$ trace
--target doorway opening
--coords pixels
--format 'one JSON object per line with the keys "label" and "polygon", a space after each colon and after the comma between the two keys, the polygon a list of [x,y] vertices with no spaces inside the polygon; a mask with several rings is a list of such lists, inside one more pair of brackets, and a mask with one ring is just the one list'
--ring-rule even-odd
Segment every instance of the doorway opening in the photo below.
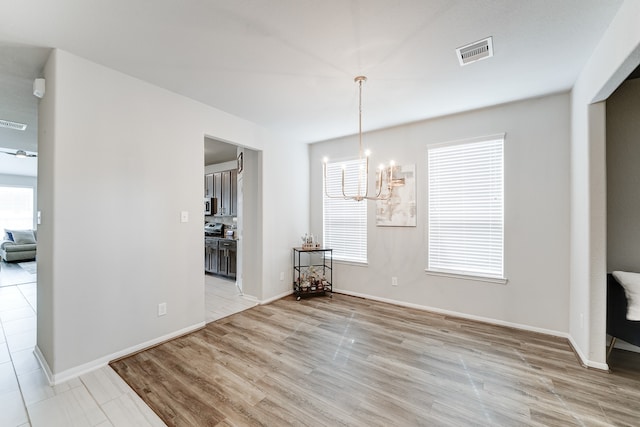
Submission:
{"label": "doorway opening", "polygon": [[251,150],[227,142],[205,137],[204,142],[204,267],[205,291],[205,319],[207,323],[257,305],[257,300],[254,296],[246,295],[243,284],[243,268],[246,255],[244,241],[245,225],[254,221],[255,211],[246,210],[244,201],[247,186],[251,187],[251,179],[245,179],[244,156],[252,157]]}
{"label": "doorway opening", "polygon": [[[36,250],[35,209],[35,177],[0,175],[0,230],[2,237],[0,244],[0,287],[30,284],[29,288],[33,288],[35,294],[36,270],[35,256]],[[15,184],[9,186],[8,182]]]}
{"label": "doorway opening", "polygon": [[[606,250],[607,272],[621,271],[630,273],[634,275],[640,272],[640,266],[635,255],[640,247],[637,240],[640,236],[640,220],[632,212],[638,207],[640,192],[637,187],[637,183],[640,178],[637,159],[640,154],[640,146],[637,142],[640,129],[637,124],[640,117],[640,65],[626,79],[606,100],[606,138],[605,142],[606,156],[606,197],[607,213]],[[637,367],[640,350],[640,330],[634,321],[627,319],[627,300],[620,291],[625,285],[614,278],[607,278],[607,311],[607,361],[612,370],[629,369],[637,375],[640,373]],[[628,362],[635,364],[636,368],[624,367]]]}

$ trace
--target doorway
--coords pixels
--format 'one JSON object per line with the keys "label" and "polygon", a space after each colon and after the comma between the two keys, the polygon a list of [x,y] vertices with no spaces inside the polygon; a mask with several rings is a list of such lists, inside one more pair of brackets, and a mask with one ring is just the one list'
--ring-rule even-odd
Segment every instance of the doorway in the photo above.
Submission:
{"label": "doorway", "polygon": [[249,308],[256,305],[257,300],[243,293],[244,244],[242,236],[247,217],[250,213],[245,212],[244,196],[246,183],[244,179],[243,160],[247,149],[233,144],[206,137],[204,141],[204,204],[205,208],[204,219],[204,269],[205,291],[205,319],[207,323]]}
{"label": "doorway", "polygon": [[[638,159],[640,155],[640,146],[637,142],[640,129],[638,118],[640,118],[640,65],[609,97],[606,102],[606,160],[607,248],[606,252],[607,272],[622,271],[640,273],[640,264],[637,259],[637,254],[640,249],[640,220],[635,213],[640,205],[640,192],[637,185],[640,175],[638,167]],[[640,347],[617,338],[614,348],[640,354]],[[622,353],[614,350],[609,365],[617,370]],[[606,345],[610,344],[610,336]]]}

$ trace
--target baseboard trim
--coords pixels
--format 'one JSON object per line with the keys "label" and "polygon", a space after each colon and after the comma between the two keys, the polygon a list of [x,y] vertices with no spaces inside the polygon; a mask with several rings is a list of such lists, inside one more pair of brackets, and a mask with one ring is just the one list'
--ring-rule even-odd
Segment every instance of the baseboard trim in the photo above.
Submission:
{"label": "baseboard trim", "polygon": [[260,305],[265,305],[288,296],[292,294],[294,290],[290,290],[265,300],[259,302]]}
{"label": "baseboard trim", "polygon": [[256,305],[260,304],[260,302],[256,297],[249,295],[243,294],[241,297],[244,299],[256,304]]}
{"label": "baseboard trim", "polygon": [[466,319],[495,325],[508,327],[516,329],[564,338],[568,338],[568,334],[564,332],[542,328],[495,319],[448,310],[435,307],[421,305],[385,298],[339,289],[334,289],[334,292],[373,300],[410,308]]}
{"label": "baseboard trim", "polygon": [[44,356],[38,346],[36,345],[34,349],[34,354],[46,377],[47,381],[49,385],[53,385],[53,374]]}
{"label": "baseboard trim", "polygon": [[200,322],[196,324],[142,343],[99,358],[92,361],[64,371],[56,374],[53,374],[41,352],[36,345],[34,353],[46,376],[50,386],[54,386],[60,384],[87,373],[107,366],[110,362],[130,355],[178,337],[195,331],[205,327],[206,322]]}

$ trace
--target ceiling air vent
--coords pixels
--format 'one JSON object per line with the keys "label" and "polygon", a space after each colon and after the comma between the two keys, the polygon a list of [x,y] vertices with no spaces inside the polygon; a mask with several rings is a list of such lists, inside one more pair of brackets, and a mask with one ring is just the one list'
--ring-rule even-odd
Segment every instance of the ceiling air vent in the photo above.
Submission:
{"label": "ceiling air vent", "polygon": [[26,129],[27,125],[25,124],[9,121],[0,119],[0,127],[6,128],[23,131]]}
{"label": "ceiling air vent", "polygon": [[491,57],[493,56],[493,52],[492,37],[488,37],[488,38],[466,45],[456,49],[456,53],[461,66],[463,66],[476,61]]}

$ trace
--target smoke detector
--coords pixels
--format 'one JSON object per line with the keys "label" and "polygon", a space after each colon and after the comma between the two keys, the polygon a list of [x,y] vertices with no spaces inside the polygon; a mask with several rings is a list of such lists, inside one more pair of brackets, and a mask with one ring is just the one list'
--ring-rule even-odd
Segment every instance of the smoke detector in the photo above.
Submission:
{"label": "smoke detector", "polygon": [[23,131],[26,129],[27,125],[25,124],[0,119],[0,127]]}
{"label": "smoke detector", "polygon": [[492,37],[489,37],[463,46],[456,49],[456,53],[461,66],[464,66],[470,63],[485,59],[493,56],[493,50]]}

